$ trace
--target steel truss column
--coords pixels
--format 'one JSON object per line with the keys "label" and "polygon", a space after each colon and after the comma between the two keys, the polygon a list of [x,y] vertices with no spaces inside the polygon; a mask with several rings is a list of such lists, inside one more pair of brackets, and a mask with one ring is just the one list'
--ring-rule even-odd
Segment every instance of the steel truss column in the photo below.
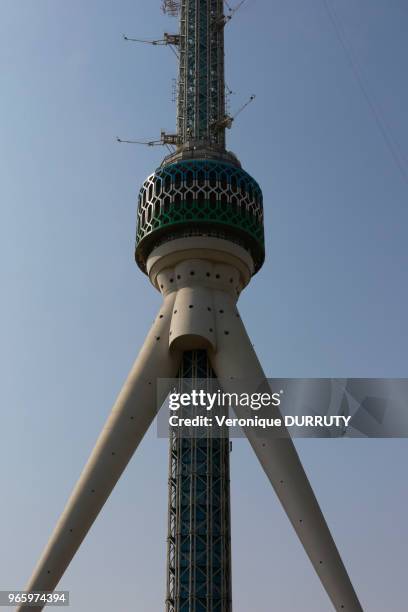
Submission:
{"label": "steel truss column", "polygon": [[223,26],[224,6],[223,0],[182,0],[180,8],[180,59],[178,105],[178,134],[183,144],[189,141],[204,142],[208,145],[214,144],[225,147],[225,129],[221,128],[215,129],[215,125],[225,117],[224,51],[224,30]]}
{"label": "steel truss column", "polygon": [[[201,437],[182,438],[170,430],[169,473],[168,571],[166,612],[231,612],[231,565],[229,437],[213,438],[209,434],[210,429],[205,427],[206,431]],[[208,360],[206,351],[185,351],[179,374],[179,392],[187,391],[192,388],[197,380],[208,380],[208,387],[215,377]]]}

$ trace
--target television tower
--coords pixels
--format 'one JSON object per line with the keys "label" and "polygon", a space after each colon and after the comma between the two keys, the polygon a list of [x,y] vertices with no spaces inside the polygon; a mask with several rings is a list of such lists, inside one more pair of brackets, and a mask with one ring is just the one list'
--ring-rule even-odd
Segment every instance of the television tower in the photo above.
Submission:
{"label": "television tower", "polygon": [[[230,6],[226,15],[223,0],[166,0],[162,6],[167,13],[180,17],[179,34],[165,34],[163,39],[152,44],[171,44],[179,57],[177,133],[161,135],[161,140],[145,144],[165,144],[172,150],[156,171],[145,180],[139,195],[136,252],[137,264],[164,298],[161,308],[75,488],[25,590],[53,592],[156,415],[158,398],[162,404],[171,388],[156,387],[157,380],[178,377],[182,389],[198,380],[219,377],[225,392],[235,392],[237,380],[257,381],[247,393],[259,391],[259,381],[267,382],[236,306],[239,296],[264,262],[263,200],[260,186],[242,167],[237,157],[225,149],[225,132],[235,120],[225,110],[224,29],[234,12]],[[229,463],[229,437],[183,438],[170,433],[170,450],[167,594],[165,608],[167,612],[228,612],[232,611],[231,580]],[[244,431],[336,610],[358,612],[362,609],[290,437],[269,439],[259,438],[255,430],[247,427]],[[246,416],[237,405],[237,416]],[[31,608],[20,605],[19,612]]]}

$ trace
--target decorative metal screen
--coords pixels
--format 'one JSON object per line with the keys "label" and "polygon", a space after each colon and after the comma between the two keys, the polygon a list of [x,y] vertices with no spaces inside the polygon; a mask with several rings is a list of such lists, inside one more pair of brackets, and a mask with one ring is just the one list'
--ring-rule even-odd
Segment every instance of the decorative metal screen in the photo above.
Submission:
{"label": "decorative metal screen", "polygon": [[250,251],[258,270],[264,261],[263,201],[261,188],[252,177],[238,166],[222,162],[206,160],[177,162],[160,168],[145,181],[141,189],[139,197],[136,259],[141,268],[145,269],[146,260],[153,247],[161,241],[163,234],[168,238],[185,231],[188,226],[192,236],[199,230],[208,235],[222,231],[223,236],[241,244]]}

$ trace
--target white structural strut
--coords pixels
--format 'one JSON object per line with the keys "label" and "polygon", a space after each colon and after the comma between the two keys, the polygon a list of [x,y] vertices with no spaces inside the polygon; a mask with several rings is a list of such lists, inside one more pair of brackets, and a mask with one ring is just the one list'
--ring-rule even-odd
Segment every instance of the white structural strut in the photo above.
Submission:
{"label": "white structural strut", "polygon": [[[157,377],[170,378],[175,377],[179,367],[181,355],[175,351],[169,351],[168,341],[171,316],[175,297],[174,293],[165,297],[163,305],[147,337],[139,355],[124,385],[86,465],[27,586],[25,591],[50,591],[54,590],[106,501],[154,418],[159,404],[166,398],[156,398],[157,388],[156,381]],[[22,605],[16,609],[20,612],[30,612],[34,608]],[[34,609],[42,610],[43,605]]]}
{"label": "white structural strut", "polygon": [[[272,435],[261,435],[252,427],[246,427],[244,431],[255,453],[274,489],[308,556],[336,610],[344,610],[352,612],[361,612],[362,608],[310,484],[291,439]],[[223,311],[224,325],[217,327],[217,351],[209,353],[210,360],[225,392],[237,392],[240,385],[245,393],[258,392],[268,384],[265,375],[248,336],[243,323],[237,312],[234,301],[221,292],[216,292],[214,299],[218,313]],[[279,409],[268,407],[269,414],[258,415],[273,418],[280,418]],[[249,417],[246,410],[236,406],[235,411],[239,418]],[[228,336],[221,331],[228,321]]]}

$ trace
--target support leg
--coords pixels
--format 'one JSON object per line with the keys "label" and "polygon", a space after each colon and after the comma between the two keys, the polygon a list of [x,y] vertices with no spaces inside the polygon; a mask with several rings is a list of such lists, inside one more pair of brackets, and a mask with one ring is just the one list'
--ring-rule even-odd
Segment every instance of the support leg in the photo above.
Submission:
{"label": "support leg", "polygon": [[[336,610],[354,612],[361,612],[362,608],[350,580],[292,441],[290,438],[260,438],[254,428],[246,428],[245,433],[275,491]],[[257,392],[260,381],[265,381],[265,375],[237,311],[234,300],[224,292],[214,291],[214,302],[217,312],[217,351],[210,352],[210,359],[213,368],[225,392],[234,392],[238,388],[235,379],[248,381],[245,387],[246,393]],[[247,417],[247,412],[236,409],[237,417]],[[253,389],[248,388],[253,380]]]}
{"label": "support leg", "polygon": [[[165,397],[156,398],[156,379],[176,377],[182,355],[176,351],[169,351],[169,332],[175,293],[166,296],[162,307],[148,335],[140,353],[125,383],[76,486],[73,491],[44,552],[26,588],[27,591],[50,591],[54,590],[106,501],[150,425],[156,414],[157,400],[164,401]],[[21,605],[16,612],[32,612],[32,608]],[[41,610],[43,606],[35,609]]]}

